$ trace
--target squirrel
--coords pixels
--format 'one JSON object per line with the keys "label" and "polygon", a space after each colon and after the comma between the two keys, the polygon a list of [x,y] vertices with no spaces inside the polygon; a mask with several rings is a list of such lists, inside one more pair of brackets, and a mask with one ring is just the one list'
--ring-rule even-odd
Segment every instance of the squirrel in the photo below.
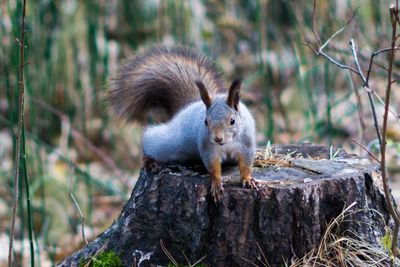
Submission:
{"label": "squirrel", "polygon": [[244,186],[255,188],[256,184],[251,175],[251,168],[255,152],[255,122],[247,107],[240,102],[241,79],[234,80],[230,86],[228,93],[222,77],[214,62],[195,50],[182,46],[167,47],[163,46],[157,46],[126,59],[111,78],[109,82],[110,87],[107,98],[115,117],[128,121],[142,121],[150,110],[154,108],[163,108],[169,117],[167,122],[148,127],[143,131],[142,142],[144,158],[149,158],[157,162],[166,162],[175,161],[179,162],[201,160],[211,176],[211,194],[215,202],[220,202],[223,190],[221,175],[221,164],[227,160],[236,162],[239,167],[241,179]]}

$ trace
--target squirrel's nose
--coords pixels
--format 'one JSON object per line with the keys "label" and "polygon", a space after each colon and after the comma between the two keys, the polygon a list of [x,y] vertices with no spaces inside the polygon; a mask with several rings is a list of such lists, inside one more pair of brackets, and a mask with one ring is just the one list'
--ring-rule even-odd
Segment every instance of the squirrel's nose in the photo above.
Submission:
{"label": "squirrel's nose", "polygon": [[214,141],[215,139],[215,142],[220,143],[224,140],[223,139],[222,137],[215,137]]}

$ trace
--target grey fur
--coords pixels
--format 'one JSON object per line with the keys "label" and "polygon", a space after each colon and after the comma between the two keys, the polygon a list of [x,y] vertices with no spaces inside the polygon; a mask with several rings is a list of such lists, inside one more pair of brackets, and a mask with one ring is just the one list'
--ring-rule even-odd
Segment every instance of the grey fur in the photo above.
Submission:
{"label": "grey fur", "polygon": [[[238,112],[229,107],[226,102],[226,95],[218,95],[209,109],[207,111],[203,102],[199,101],[193,103],[188,106],[175,115],[173,119],[167,123],[148,127],[143,134],[143,146],[144,154],[160,162],[202,160],[206,168],[211,172],[211,164],[213,159],[217,158],[222,162],[226,160],[236,160],[239,154],[243,156],[249,167],[252,164],[256,146],[255,141],[255,124],[252,116],[246,106],[240,103]],[[214,141],[214,137],[217,131],[221,131],[226,142],[222,145],[218,144]],[[236,121],[234,126],[229,125],[230,117],[234,117]],[[203,122],[208,118],[208,126]]]}

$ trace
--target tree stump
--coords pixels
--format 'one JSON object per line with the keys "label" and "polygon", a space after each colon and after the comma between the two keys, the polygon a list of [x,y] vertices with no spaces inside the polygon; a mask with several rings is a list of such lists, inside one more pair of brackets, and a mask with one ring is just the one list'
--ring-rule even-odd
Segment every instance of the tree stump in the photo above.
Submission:
{"label": "tree stump", "polygon": [[177,262],[185,265],[192,264],[200,259],[209,266],[249,266],[253,263],[260,266],[264,258],[272,266],[276,266],[297,257],[301,257],[318,245],[327,224],[342,212],[344,208],[356,201],[352,209],[359,211],[350,214],[341,230],[350,230],[366,239],[371,244],[379,245],[381,238],[384,234],[384,226],[389,219],[381,184],[378,165],[341,151],[330,160],[330,150],[322,146],[306,144],[304,145],[276,145],[266,152],[258,151],[253,170],[253,176],[259,183],[259,190],[241,188],[237,167],[224,167],[223,172],[225,189],[221,202],[215,205],[210,195],[210,179],[205,169],[200,166],[185,166],[173,165],[165,166],[154,172],[143,169],[130,197],[117,221],[95,240],[60,263],[59,266],[76,266],[80,259],[90,258],[101,250],[112,250],[119,255],[126,266],[147,266],[166,265],[171,261],[167,256],[168,252]]}

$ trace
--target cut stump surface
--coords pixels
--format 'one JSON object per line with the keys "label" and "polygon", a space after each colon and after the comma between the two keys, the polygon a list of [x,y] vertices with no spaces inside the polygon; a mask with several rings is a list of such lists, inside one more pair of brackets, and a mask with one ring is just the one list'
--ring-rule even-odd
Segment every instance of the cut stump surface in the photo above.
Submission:
{"label": "cut stump surface", "polygon": [[257,180],[260,188],[256,190],[241,187],[237,167],[226,167],[223,172],[225,189],[220,203],[216,205],[210,195],[210,180],[206,171],[200,166],[193,167],[174,165],[161,167],[156,173],[143,169],[129,200],[125,205],[117,221],[95,240],[60,263],[59,266],[77,266],[80,259],[87,259],[103,250],[112,250],[119,255],[126,266],[137,266],[166,265],[171,261],[166,254],[170,254],[174,260],[185,265],[193,264],[200,259],[209,266],[250,266],[254,264],[261,266],[267,262],[272,267],[304,255],[319,244],[327,224],[353,203],[352,212],[341,227],[341,231],[349,231],[372,244],[379,244],[389,217],[385,205],[378,165],[341,151],[332,159],[332,151],[324,146],[308,145],[276,145],[264,151],[258,151],[253,170],[253,178]]}

